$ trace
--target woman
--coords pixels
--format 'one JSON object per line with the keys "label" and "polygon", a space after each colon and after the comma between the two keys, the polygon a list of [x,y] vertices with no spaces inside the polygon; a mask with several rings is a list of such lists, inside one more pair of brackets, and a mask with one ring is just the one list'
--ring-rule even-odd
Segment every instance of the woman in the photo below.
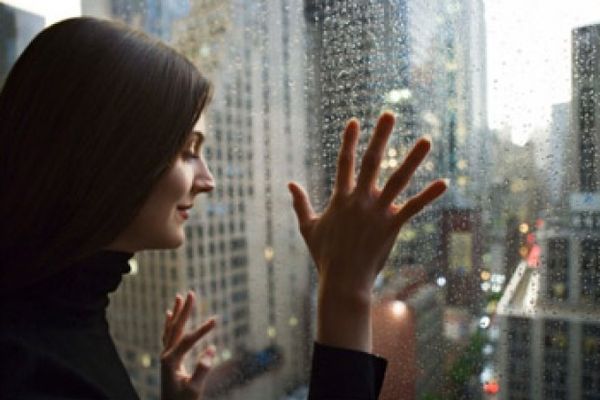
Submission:
{"label": "woman", "polygon": [[[0,219],[1,266],[0,271],[0,353],[16,367],[0,371],[2,398],[95,398],[138,399],[117,353],[105,319],[108,294],[117,288],[134,252],[146,249],[172,249],[180,246],[185,238],[180,210],[193,206],[197,195],[214,189],[214,180],[201,155],[203,111],[211,95],[211,85],[188,60],[158,41],[118,23],[88,18],[73,18],[46,28],[32,41],[11,70],[0,95]],[[309,398],[377,398],[387,362],[371,353],[370,314],[371,288],[403,223],[446,190],[443,181],[437,181],[402,206],[392,203],[429,150],[429,142],[421,139],[381,191],[375,183],[382,154],[394,123],[394,115],[386,112],[379,119],[355,183],[354,155],[359,132],[358,120],[352,118],[347,125],[341,147],[335,189],[327,209],[320,215],[315,214],[303,189],[295,183],[288,184],[300,229],[319,271],[319,296],[317,330]],[[193,308],[195,297],[190,291],[184,300],[179,294],[166,317],[161,358],[161,390],[163,399],[200,399],[214,350],[206,348],[194,371],[185,371],[182,361],[186,354],[216,323],[213,317],[190,333],[182,332]]]}

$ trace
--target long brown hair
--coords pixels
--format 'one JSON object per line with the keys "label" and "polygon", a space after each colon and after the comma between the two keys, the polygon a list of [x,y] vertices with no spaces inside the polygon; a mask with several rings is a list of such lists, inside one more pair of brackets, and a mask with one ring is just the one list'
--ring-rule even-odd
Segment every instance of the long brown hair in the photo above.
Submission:
{"label": "long brown hair", "polygon": [[107,246],[134,218],[156,182],[176,158],[210,96],[211,85],[187,59],[159,41],[117,22],[83,17],[65,20],[46,28],[34,38],[12,68],[0,94],[0,291],[15,289],[42,278]]}

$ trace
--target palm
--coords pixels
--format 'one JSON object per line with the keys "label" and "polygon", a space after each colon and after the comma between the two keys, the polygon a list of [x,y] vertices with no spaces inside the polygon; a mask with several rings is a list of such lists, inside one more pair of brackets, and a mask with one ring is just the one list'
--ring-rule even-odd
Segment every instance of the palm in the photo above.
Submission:
{"label": "palm", "polygon": [[390,177],[382,189],[375,186],[384,150],[394,124],[394,115],[386,112],[380,118],[362,160],[361,171],[356,179],[354,174],[355,154],[359,131],[358,121],[354,118],[347,124],[338,159],[338,166],[334,190],[326,209],[320,216],[315,213],[303,188],[293,182],[289,184],[300,229],[322,278],[326,280],[330,276],[335,276],[338,286],[370,290],[377,274],[383,267],[399,231],[405,222],[445,191],[447,185],[441,180],[434,181],[425,189],[402,205],[394,204],[394,200],[405,187],[416,169],[430,150],[430,143],[422,138],[417,142],[402,164]]}

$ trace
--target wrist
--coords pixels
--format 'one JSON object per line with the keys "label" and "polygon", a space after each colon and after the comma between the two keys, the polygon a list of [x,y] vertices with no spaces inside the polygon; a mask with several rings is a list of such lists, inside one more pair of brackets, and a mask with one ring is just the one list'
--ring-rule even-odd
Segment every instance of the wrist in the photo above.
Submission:
{"label": "wrist", "polygon": [[370,309],[372,301],[372,292],[371,288],[354,286],[339,282],[332,284],[328,283],[326,280],[319,282],[318,291],[318,297],[319,303],[331,307],[347,309],[347,312],[364,312],[365,309]]}
{"label": "wrist", "polygon": [[371,311],[372,295],[370,289],[354,287],[338,283],[329,285],[327,281],[323,280],[319,284],[317,322],[317,341],[321,344],[367,352],[371,352],[372,343],[371,334]]}

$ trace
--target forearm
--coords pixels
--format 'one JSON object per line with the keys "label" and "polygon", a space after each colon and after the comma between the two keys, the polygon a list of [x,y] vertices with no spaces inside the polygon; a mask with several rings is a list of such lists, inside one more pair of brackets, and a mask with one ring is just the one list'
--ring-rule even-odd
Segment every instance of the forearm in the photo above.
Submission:
{"label": "forearm", "polygon": [[321,344],[372,353],[371,312],[371,290],[354,290],[339,284],[329,286],[326,282],[320,282],[318,297],[317,324],[317,342]]}

